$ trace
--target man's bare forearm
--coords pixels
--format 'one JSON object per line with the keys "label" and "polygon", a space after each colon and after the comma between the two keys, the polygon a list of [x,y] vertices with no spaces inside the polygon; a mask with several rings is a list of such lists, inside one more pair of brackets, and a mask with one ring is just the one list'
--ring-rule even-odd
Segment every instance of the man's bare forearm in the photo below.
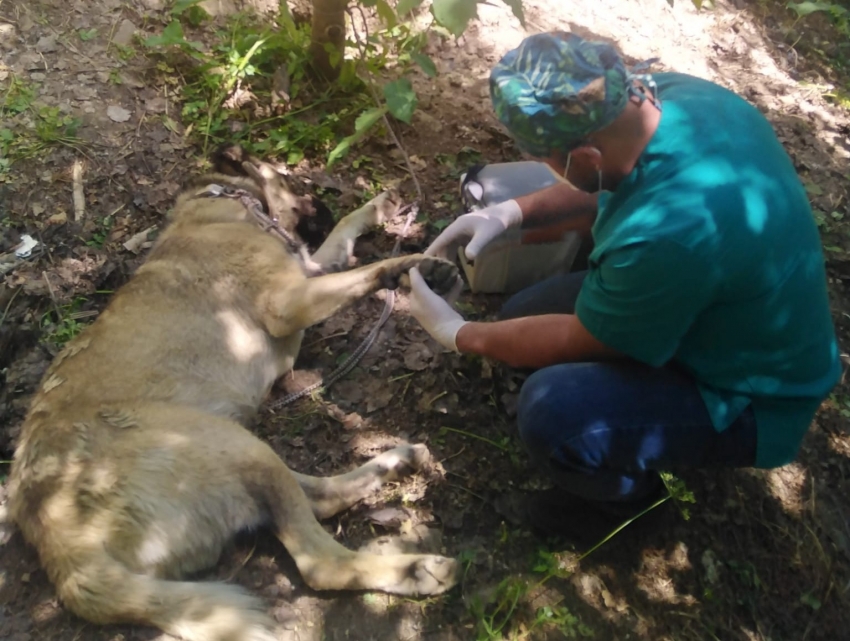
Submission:
{"label": "man's bare forearm", "polygon": [[598,195],[580,191],[568,183],[560,182],[553,185],[527,195],[515,198],[523,214],[522,229],[530,229],[549,226],[567,222],[572,219],[586,219],[595,217],[598,206]]}
{"label": "man's bare forearm", "polygon": [[487,323],[471,322],[461,327],[456,336],[456,345],[460,352],[480,355],[504,362],[514,367],[540,368],[559,363],[602,360],[621,357],[617,352],[595,339],[583,326],[574,314],[550,314]]}

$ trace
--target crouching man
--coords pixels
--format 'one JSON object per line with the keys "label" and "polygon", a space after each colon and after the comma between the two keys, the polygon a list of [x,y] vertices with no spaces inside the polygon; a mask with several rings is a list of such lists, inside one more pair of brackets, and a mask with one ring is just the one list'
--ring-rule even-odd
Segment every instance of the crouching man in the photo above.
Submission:
{"label": "crouching man", "polygon": [[490,84],[494,111],[523,151],[545,162],[579,189],[563,183],[459,217],[430,246],[427,253],[452,255],[460,244],[471,258],[507,227],[574,229],[592,234],[593,246],[586,272],[555,276],[513,296],[496,322],[468,322],[412,272],[411,312],[438,342],[450,349],[497,359],[515,367],[536,369],[523,385],[518,406],[519,432],[533,460],[551,476],[556,488],[512,502],[531,526],[547,535],[561,535],[580,541],[600,537],[666,494],[658,470],[687,468],[774,467],[793,461],[817,408],[841,377],[839,351],[830,314],[821,242],[805,192],[791,162],[766,119],[742,98],[711,82],[677,73],[633,74],[612,47],[563,33],[533,35],[504,57],[491,73]]}

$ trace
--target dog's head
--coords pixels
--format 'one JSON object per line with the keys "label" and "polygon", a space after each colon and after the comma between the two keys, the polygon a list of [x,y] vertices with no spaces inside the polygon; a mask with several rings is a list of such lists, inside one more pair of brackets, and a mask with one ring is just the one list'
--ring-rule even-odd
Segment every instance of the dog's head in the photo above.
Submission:
{"label": "dog's head", "polygon": [[311,195],[299,196],[293,193],[286,178],[272,165],[249,154],[239,145],[225,145],[216,150],[212,156],[213,172],[192,180],[183,198],[191,199],[204,194],[210,185],[215,184],[237,190],[244,190],[259,200],[269,215],[278,219],[279,226],[311,246],[320,244],[334,224],[332,212],[320,201]]}

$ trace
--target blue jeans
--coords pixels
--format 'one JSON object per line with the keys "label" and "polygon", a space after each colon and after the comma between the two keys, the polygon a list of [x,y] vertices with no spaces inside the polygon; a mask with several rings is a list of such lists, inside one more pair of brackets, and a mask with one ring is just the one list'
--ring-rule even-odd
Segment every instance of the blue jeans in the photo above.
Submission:
{"label": "blue jeans", "polygon": [[[657,471],[691,468],[748,467],[755,464],[757,436],[753,412],[749,407],[724,432],[715,431],[694,380],[673,367],[655,368],[631,360],[560,364],[536,370],[522,386],[518,407],[519,433],[534,463],[546,470],[560,488],[584,499],[596,501],[638,501],[657,491],[661,485]],[[505,303],[501,313],[502,319],[551,313],[572,313],[585,272],[555,276],[517,293]]]}

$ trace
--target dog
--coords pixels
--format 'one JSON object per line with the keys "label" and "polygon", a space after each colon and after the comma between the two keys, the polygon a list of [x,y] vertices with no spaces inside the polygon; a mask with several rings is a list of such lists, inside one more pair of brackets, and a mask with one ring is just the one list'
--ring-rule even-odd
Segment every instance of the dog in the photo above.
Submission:
{"label": "dog", "polygon": [[293,196],[285,180],[273,167],[233,147],[218,155],[217,172],[201,177],[178,196],[165,227],[145,261],[94,322],[64,347],[46,372],[25,419],[9,478],[10,515],[36,551],[63,604],[79,616],[97,624],[138,622],[190,641],[269,641],[276,638],[261,601],[231,584],[185,580],[187,576],[215,565],[225,545],[241,530],[269,525],[294,560],[307,585],[316,590],[371,590],[411,596],[440,594],[458,582],[457,560],[434,555],[374,555],[348,550],[323,529],[318,521],[351,507],[383,484],[426,464],[430,456],[424,444],[396,446],[347,474],[322,478],[293,473],[270,447],[246,429],[277,379],[292,369],[306,329],[380,288],[395,288],[410,269],[417,266],[433,286],[445,293],[459,276],[453,263],[420,254],[396,257],[347,270],[356,238],[397,211],[393,195],[385,192],[341,220],[314,254],[309,253],[295,231],[299,220],[316,212],[309,198]]}

